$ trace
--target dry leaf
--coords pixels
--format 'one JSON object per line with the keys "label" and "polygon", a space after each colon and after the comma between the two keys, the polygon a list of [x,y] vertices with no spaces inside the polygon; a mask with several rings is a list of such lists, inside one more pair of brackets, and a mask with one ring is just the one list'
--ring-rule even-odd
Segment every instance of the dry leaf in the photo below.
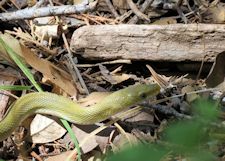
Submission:
{"label": "dry leaf", "polygon": [[207,9],[207,11],[202,14],[203,20],[204,22],[213,23],[213,22],[216,23],[225,23],[225,4],[223,3],[219,3],[219,4],[211,6]]}
{"label": "dry leaf", "polygon": [[221,52],[223,53],[218,54],[214,63],[207,77],[206,81],[206,85],[209,87],[215,87],[220,84],[224,82],[225,78],[225,52]]}
{"label": "dry leaf", "polygon": [[[2,66],[0,66],[0,85],[13,85],[20,77],[18,73],[15,69],[11,68],[12,67],[5,68]],[[0,121],[1,119],[5,113],[9,98],[9,96],[8,96],[6,91],[2,90],[0,94]]]}
{"label": "dry leaf", "polygon": [[46,60],[38,58],[33,51],[32,51],[28,48],[27,48],[23,45],[19,43],[19,41],[10,35],[8,34],[3,34],[5,35],[1,35],[1,36],[6,43],[17,53],[25,59],[28,64],[38,71],[42,73],[45,79],[45,80],[49,80],[52,84],[58,86],[69,95],[76,95],[76,89],[71,81],[72,79],[70,75],[56,66],[50,62]]}
{"label": "dry leaf", "polygon": [[[19,43],[19,41],[10,35],[9,34],[0,35],[3,39],[13,50],[24,58],[28,64],[30,64],[33,68],[42,73],[44,77],[48,79],[53,85],[58,86],[64,91],[69,94],[71,95],[75,95],[76,94],[76,90],[72,82],[70,81],[72,80],[69,74],[57,67],[55,65],[48,61],[37,57],[34,52],[33,52],[29,49]],[[40,118],[38,118],[38,121],[45,124],[47,128],[45,129],[47,130],[41,131],[40,128],[38,133],[33,134],[32,138],[34,142],[48,142],[53,141],[59,138],[64,134],[65,134],[65,130],[63,131],[62,127],[54,121],[54,123],[52,122],[47,124],[45,120],[49,118],[43,117]],[[52,134],[55,134],[55,130],[59,132],[54,135]],[[36,127],[36,125],[31,125],[32,130],[32,126]]]}
{"label": "dry leaf", "polygon": [[21,45],[21,47],[23,50],[23,54],[25,59],[33,68],[42,73],[45,78],[45,80],[48,80],[53,83],[53,84],[58,86],[68,94],[74,96],[72,95],[76,95],[76,89],[71,81],[72,79],[70,75],[56,66],[50,62],[46,60],[38,58],[32,51],[25,47]]}
{"label": "dry leaf", "polygon": [[116,70],[112,72],[109,71],[106,67],[101,64],[99,64],[99,68],[101,73],[106,81],[110,82],[112,84],[118,84],[131,78],[132,76],[133,75],[123,74],[116,74],[116,71],[117,73],[120,69],[120,67]]}
{"label": "dry leaf", "polygon": [[119,74],[115,74],[111,76],[113,77],[112,78],[116,81],[116,84],[118,84],[131,78],[132,76],[128,74],[124,74],[118,75]]}
{"label": "dry leaf", "polygon": [[130,8],[129,5],[128,5],[126,0],[112,0],[113,5],[117,8],[122,9],[129,9]]}
{"label": "dry leaf", "polygon": [[46,143],[54,141],[62,137],[67,131],[61,126],[52,119],[43,116],[38,114],[38,115],[34,116],[36,117],[32,120],[30,127],[30,133],[31,139],[33,143]]}
{"label": "dry leaf", "polygon": [[149,133],[145,133],[137,128],[133,128],[131,133],[135,136],[137,136],[135,137],[139,140],[145,140],[149,142],[153,142],[156,141],[157,137],[157,135],[155,132],[153,136]]}
{"label": "dry leaf", "polygon": [[132,114],[132,116],[127,117],[129,118],[123,118],[123,120],[125,120],[127,122],[148,122],[153,123],[154,119],[154,116],[144,111],[138,111]]}
{"label": "dry leaf", "polygon": [[175,24],[177,23],[176,19],[171,17],[166,17],[168,18],[162,18],[158,20],[157,20],[153,23],[150,24],[157,25],[162,25]]}
{"label": "dry leaf", "polygon": [[[98,144],[95,139],[94,137],[93,139],[89,139],[84,146],[81,147],[82,152],[85,154],[89,152],[98,146]],[[72,126],[74,127],[72,128],[74,133],[75,133],[75,135],[80,143],[81,141],[82,143],[82,140],[86,137],[88,137],[89,133],[88,133],[81,129],[76,126]],[[87,128],[90,126],[85,127]],[[95,126],[94,124],[93,126]]]}
{"label": "dry leaf", "polygon": [[[200,96],[198,94],[194,93],[192,94],[190,94],[186,95],[186,99],[188,103],[190,103],[199,98]],[[184,94],[195,91],[195,89],[191,86],[188,85],[186,86],[181,89],[181,93]]]}
{"label": "dry leaf", "polygon": [[[82,151],[84,154],[89,152],[93,150],[94,148],[98,146],[102,147],[106,147],[106,146],[108,142],[108,138],[110,135],[110,134],[115,128],[108,127],[96,135],[92,137],[81,147]],[[74,132],[79,142],[81,143],[84,138],[85,140],[87,136],[88,138],[90,133],[100,127],[96,125],[72,125],[73,132]],[[64,137],[63,142],[65,144],[67,144],[70,139],[69,135],[68,134]]]}
{"label": "dry leaf", "polygon": [[102,153],[100,151],[94,150],[92,151],[91,152],[91,157],[88,158],[87,161],[102,161]]}
{"label": "dry leaf", "polygon": [[0,66],[0,72],[1,70],[0,75],[0,80],[5,81],[11,81],[9,82],[13,81],[14,82],[22,78],[17,70],[14,69],[10,67],[5,68]]}
{"label": "dry leaf", "polygon": [[73,0],[73,4],[76,5],[78,4],[87,3],[87,0]]}
{"label": "dry leaf", "polygon": [[[13,46],[14,51],[16,51],[21,57],[21,53],[20,55],[21,51],[20,48],[16,48],[19,46],[15,44],[17,44],[17,39],[15,42],[15,38],[11,36],[10,36],[7,34],[0,34],[1,37],[7,44],[8,45],[12,48]],[[11,59],[7,53],[7,52],[3,46],[2,45],[1,43],[0,45],[0,58],[4,60],[5,60],[11,64],[15,64],[13,60],[11,60]]]}
{"label": "dry leaf", "polygon": [[101,64],[99,64],[99,68],[101,73],[102,74],[104,79],[112,84],[117,84],[117,82],[115,81],[110,73],[110,72],[106,67]]}
{"label": "dry leaf", "polygon": [[10,2],[11,2],[16,6],[21,9],[22,8],[26,7],[28,2],[29,1],[33,1],[31,0],[10,0]]}
{"label": "dry leaf", "polygon": [[61,31],[59,25],[54,21],[54,17],[53,16],[49,16],[47,17],[43,17],[35,18],[33,21],[35,22],[33,26],[31,27],[33,27],[35,36],[39,36],[38,37],[41,41],[45,40],[49,40],[49,38],[58,38],[58,35],[61,35]]}
{"label": "dry leaf", "polygon": [[146,65],[146,66],[149,70],[153,77],[157,82],[158,84],[159,82],[160,86],[163,86],[161,87],[165,88],[169,87],[170,83],[165,80],[161,75],[157,74],[153,68],[149,65]]}
{"label": "dry leaf", "polygon": [[[20,46],[20,44],[18,40],[12,36],[6,33],[4,34],[0,34],[1,37],[7,45],[11,47],[19,56],[23,57],[22,51],[23,52]],[[5,54],[8,55],[6,51],[5,50]]]}
{"label": "dry leaf", "polygon": [[117,152],[121,150],[122,149],[127,148],[127,147],[138,143],[138,142],[137,138],[133,135],[129,133],[126,133],[126,136],[122,134],[116,136],[114,140],[113,141],[112,148],[113,152]]}
{"label": "dry leaf", "polygon": [[58,36],[59,34],[60,36],[59,30],[60,32],[59,27],[59,25],[46,25],[42,26],[35,26],[35,32],[34,30],[35,34],[37,34],[40,38],[41,36],[42,40],[47,40],[51,37],[52,38],[57,38]]}
{"label": "dry leaf", "polygon": [[[46,161],[65,161],[65,159],[69,156],[70,156],[71,153],[73,153],[73,151],[65,151],[67,152],[63,152],[58,155],[48,157],[48,158],[44,160]],[[73,160],[67,160],[70,161],[75,161],[76,160],[76,156],[75,156],[71,159]]]}

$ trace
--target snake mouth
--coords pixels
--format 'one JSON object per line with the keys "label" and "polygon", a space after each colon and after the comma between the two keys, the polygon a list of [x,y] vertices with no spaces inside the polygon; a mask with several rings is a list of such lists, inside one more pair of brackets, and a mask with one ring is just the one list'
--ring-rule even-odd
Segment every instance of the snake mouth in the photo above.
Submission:
{"label": "snake mouth", "polygon": [[154,90],[155,88],[154,93],[157,95],[160,91],[161,89],[159,85],[157,84],[155,84],[155,87]]}
{"label": "snake mouth", "polygon": [[151,89],[149,91],[148,95],[150,96],[154,96],[158,94],[159,93],[161,88],[160,87],[158,84],[150,84]]}
{"label": "snake mouth", "polygon": [[139,94],[138,94],[140,102],[141,101],[142,101],[152,97],[152,96],[156,96],[160,91],[160,86],[157,84],[150,84],[148,85],[142,86],[142,91],[141,89]]}

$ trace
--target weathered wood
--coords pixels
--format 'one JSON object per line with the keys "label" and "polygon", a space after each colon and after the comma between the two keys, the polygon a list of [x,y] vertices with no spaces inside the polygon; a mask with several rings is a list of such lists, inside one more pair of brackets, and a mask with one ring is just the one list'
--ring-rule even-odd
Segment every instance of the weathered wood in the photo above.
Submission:
{"label": "weathered wood", "polygon": [[187,60],[194,61],[201,61],[204,57],[206,61],[213,61],[218,53],[225,51],[225,25],[215,24],[174,24],[170,25],[115,25],[87,26],[77,29],[73,34],[71,42],[71,47],[72,51],[86,58],[91,59],[105,60],[112,59],[122,59],[141,60],[164,61],[183,61]]}

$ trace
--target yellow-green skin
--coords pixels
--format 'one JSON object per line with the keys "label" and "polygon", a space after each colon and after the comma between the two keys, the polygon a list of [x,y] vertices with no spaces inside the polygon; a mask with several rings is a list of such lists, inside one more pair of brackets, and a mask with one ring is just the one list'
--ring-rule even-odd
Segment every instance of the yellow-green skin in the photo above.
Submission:
{"label": "yellow-green skin", "polygon": [[101,101],[93,106],[87,107],[81,107],[77,104],[69,99],[65,97],[57,95],[52,93],[44,92],[33,93],[27,94],[18,99],[15,103],[10,109],[6,115],[0,123],[0,141],[6,139],[13,132],[15,128],[19,126],[21,122],[31,115],[39,113],[40,114],[44,114],[56,116],[77,124],[93,124],[102,121],[115,114],[135,104],[159,93],[160,88],[157,84],[143,85],[137,85],[131,86],[115,92],[106,97]]}

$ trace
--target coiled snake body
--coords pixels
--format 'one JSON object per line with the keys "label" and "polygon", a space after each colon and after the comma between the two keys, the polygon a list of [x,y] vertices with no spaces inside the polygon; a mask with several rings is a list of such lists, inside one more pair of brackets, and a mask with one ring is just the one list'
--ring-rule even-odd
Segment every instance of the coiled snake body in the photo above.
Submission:
{"label": "coiled snake body", "polygon": [[77,124],[91,124],[102,121],[115,114],[125,109],[130,106],[134,105],[139,102],[159,93],[160,87],[156,84],[144,85],[143,83],[138,85],[134,85],[115,92],[106,97],[101,101],[93,106],[87,107],[81,107],[76,103],[65,97],[57,95],[52,93],[44,92],[40,92],[27,94],[18,99],[13,105],[7,113],[0,123],[0,141],[6,139],[14,130],[24,120],[29,116],[37,113],[51,115],[56,116]]}

